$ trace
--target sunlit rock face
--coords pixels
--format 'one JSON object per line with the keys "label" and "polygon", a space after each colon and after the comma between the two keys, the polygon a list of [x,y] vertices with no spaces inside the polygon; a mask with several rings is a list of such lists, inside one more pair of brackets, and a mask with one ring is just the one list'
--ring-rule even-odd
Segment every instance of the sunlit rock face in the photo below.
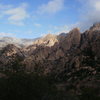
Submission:
{"label": "sunlit rock face", "polygon": [[33,44],[40,45],[47,46],[51,47],[52,46],[57,42],[58,42],[57,37],[56,35],[51,34],[47,34],[47,35],[39,39],[34,42],[33,43]]}

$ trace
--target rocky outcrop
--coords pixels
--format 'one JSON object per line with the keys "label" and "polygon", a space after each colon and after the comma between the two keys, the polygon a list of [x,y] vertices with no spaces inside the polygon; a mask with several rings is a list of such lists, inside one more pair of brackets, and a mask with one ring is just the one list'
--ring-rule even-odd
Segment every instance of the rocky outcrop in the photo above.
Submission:
{"label": "rocky outcrop", "polygon": [[[21,49],[22,48],[19,48],[12,44],[10,44],[8,45],[1,50],[0,53],[0,70],[4,70],[2,71],[9,70],[13,70],[13,67],[19,65],[20,61],[21,61],[25,58],[24,54]],[[17,65],[17,63],[18,63],[18,64]],[[16,68],[15,67],[15,69],[16,69]]]}
{"label": "rocky outcrop", "polygon": [[33,44],[44,46],[49,46],[49,47],[53,46],[57,41],[58,43],[57,36],[52,34],[47,34],[47,35],[35,41]]}

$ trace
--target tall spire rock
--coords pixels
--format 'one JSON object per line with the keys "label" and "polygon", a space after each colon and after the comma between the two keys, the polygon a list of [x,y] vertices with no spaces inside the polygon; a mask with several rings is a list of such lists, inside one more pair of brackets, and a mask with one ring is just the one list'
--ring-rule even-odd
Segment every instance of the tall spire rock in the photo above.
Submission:
{"label": "tall spire rock", "polygon": [[63,49],[68,50],[72,48],[70,47],[75,47],[79,45],[80,44],[81,34],[79,29],[78,28],[74,28],[73,30],[68,33],[65,39],[61,42],[61,47],[62,45]]}

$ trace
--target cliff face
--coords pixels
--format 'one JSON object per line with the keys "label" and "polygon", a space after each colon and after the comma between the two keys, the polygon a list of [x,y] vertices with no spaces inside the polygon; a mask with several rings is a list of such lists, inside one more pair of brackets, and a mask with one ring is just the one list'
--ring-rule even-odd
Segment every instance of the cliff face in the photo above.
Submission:
{"label": "cliff face", "polygon": [[[45,37],[44,37],[41,39],[36,40],[33,44],[25,48],[19,48],[13,45],[9,45],[6,47],[2,49],[0,56],[0,70],[15,70],[17,66],[20,70],[22,69],[29,72],[36,72],[41,73],[46,75],[50,75],[54,77],[57,81],[64,81],[71,82],[75,80],[75,85],[78,81],[78,83],[84,82],[88,80],[92,80],[94,82],[95,79],[96,81],[96,76],[99,76],[100,74],[100,29],[100,24],[96,24],[98,25],[93,25],[90,29],[85,32],[81,34],[78,28],[76,28],[71,31],[67,34],[62,36],[61,35],[57,36],[50,35],[50,34]],[[10,65],[9,66],[9,67],[6,66]],[[13,66],[17,65],[16,66],[16,67]]]}

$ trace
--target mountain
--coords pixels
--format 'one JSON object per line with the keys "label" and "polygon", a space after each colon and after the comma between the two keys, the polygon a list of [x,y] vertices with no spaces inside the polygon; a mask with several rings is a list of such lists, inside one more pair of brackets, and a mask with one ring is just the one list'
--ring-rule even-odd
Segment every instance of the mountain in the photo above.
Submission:
{"label": "mountain", "polygon": [[[26,63],[28,58],[29,60],[29,58],[36,61],[40,60],[40,61],[44,60],[53,61],[66,58],[68,60],[70,57],[72,60],[71,56],[76,56],[80,54],[82,57],[83,51],[88,50],[94,53],[96,57],[94,58],[99,58],[100,56],[99,47],[100,49],[99,43],[100,37],[100,33],[99,28],[100,30],[100,24],[95,24],[88,30],[83,33],[82,34],[78,28],[72,29],[69,33],[65,34],[55,35],[49,34],[41,38],[39,38],[33,41],[34,40],[28,40],[22,39],[22,40],[14,38],[10,38],[6,37],[1,39],[0,42],[8,43],[10,43],[1,50],[2,54],[1,52],[1,57],[4,54],[6,54],[7,57],[8,55],[7,56],[8,50],[10,55],[11,53],[12,55],[12,50],[14,50],[16,54],[20,52],[25,56],[25,57],[22,63],[26,61]],[[20,48],[19,49],[18,44],[22,44],[21,43],[25,45],[28,44],[28,45],[22,48]],[[29,63],[31,63],[30,60]],[[31,66],[33,66],[32,64]],[[32,45],[29,45],[30,44]],[[27,67],[27,64],[26,65]]]}
{"label": "mountain", "polygon": [[0,49],[1,49],[6,46],[10,44],[13,44],[18,47],[23,48],[27,48],[32,46],[32,44],[35,48],[36,45],[40,45],[43,46],[41,45],[46,46],[52,46],[56,43],[54,42],[58,42],[57,36],[52,34],[46,34],[48,35],[39,38],[33,39],[20,39],[12,37],[1,37],[0,40]]}
{"label": "mountain", "polygon": [[100,24],[94,24],[90,29],[85,31],[82,34],[78,28],[76,28],[72,30],[68,33],[66,34],[62,34],[57,36],[49,34],[46,36],[38,39],[33,42],[33,44],[28,46],[24,48],[20,48],[14,45],[15,44],[10,44],[3,48],[0,52],[0,71],[9,71],[14,72],[24,70],[24,71],[29,73],[33,72],[49,76],[53,78],[53,80],[56,80],[57,86],[62,89],[62,88],[72,84],[77,89],[77,93],[80,93],[80,88],[83,87],[93,87],[100,88],[99,84],[100,82]]}

